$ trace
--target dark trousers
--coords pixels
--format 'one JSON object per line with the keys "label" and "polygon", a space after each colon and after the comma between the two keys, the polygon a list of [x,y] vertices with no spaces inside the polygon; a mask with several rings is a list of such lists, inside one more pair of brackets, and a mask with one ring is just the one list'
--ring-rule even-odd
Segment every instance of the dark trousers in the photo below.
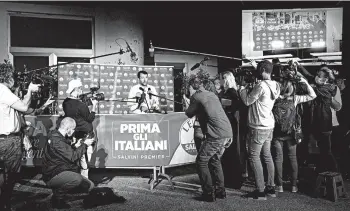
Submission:
{"label": "dark trousers", "polygon": [[200,180],[203,192],[203,194],[212,194],[215,190],[212,184],[215,184],[217,190],[224,190],[224,177],[222,168],[221,163],[221,158],[225,150],[224,143],[226,143],[227,139],[221,139],[219,140],[204,140],[202,143],[196,159],[197,167]]}
{"label": "dark trousers", "polygon": [[273,159],[275,163],[276,173],[276,185],[281,186],[283,185],[283,163],[284,151],[287,152],[288,157],[289,159],[289,163],[291,167],[292,185],[295,186],[297,185],[298,167],[297,159],[296,154],[296,149],[297,145],[295,141],[290,137],[291,138],[287,140],[283,140],[275,139],[272,142],[272,151]]}
{"label": "dark trousers", "polygon": [[10,136],[5,138],[0,138],[0,162],[4,163],[2,164],[2,171],[0,174],[0,186],[1,190],[0,201],[0,211],[5,205],[9,207],[14,186],[17,181],[19,175],[18,174],[20,170],[22,157],[22,136]]}
{"label": "dark trousers", "polygon": [[64,198],[64,195],[71,192],[80,192],[87,193],[94,188],[94,183],[80,174],[70,171],[64,171],[54,177],[46,183],[48,187],[52,189],[55,198],[60,199]]}
{"label": "dark trousers", "polygon": [[315,138],[317,139],[317,143],[320,150],[320,153],[317,165],[317,170],[315,170],[319,173],[327,171],[338,172],[338,168],[336,160],[334,156],[333,156],[331,144],[331,136],[332,132],[331,131],[329,132],[322,132],[315,134]]}
{"label": "dark trousers", "polygon": [[198,126],[194,126],[194,140],[197,151],[197,153],[199,152],[203,138],[204,138],[204,136],[200,127]]}

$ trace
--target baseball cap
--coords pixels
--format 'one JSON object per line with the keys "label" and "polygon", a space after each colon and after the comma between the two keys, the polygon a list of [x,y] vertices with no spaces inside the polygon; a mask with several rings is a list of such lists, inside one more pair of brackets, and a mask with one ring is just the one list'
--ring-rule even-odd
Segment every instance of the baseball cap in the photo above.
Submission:
{"label": "baseball cap", "polygon": [[69,82],[68,84],[68,88],[66,92],[68,94],[70,94],[74,89],[82,86],[82,83],[80,79],[78,78],[79,79],[74,79]]}

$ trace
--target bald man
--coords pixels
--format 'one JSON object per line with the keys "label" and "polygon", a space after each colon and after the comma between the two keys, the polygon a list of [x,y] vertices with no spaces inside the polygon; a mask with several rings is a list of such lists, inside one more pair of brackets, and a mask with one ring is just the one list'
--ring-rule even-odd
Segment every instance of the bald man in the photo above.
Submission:
{"label": "bald man", "polygon": [[75,145],[70,138],[73,134],[76,127],[76,123],[74,119],[66,116],[61,122],[59,128],[50,132],[48,136],[48,141],[44,149],[43,158],[43,169],[42,167],[43,179],[49,188],[51,188],[53,192],[52,202],[52,206],[59,209],[71,207],[65,202],[64,197],[69,191],[78,189],[82,192],[88,192],[93,189],[94,183],[80,174],[80,169],[79,162],[82,156],[86,153],[87,147],[92,145],[95,139],[86,139],[83,144],[78,141]]}

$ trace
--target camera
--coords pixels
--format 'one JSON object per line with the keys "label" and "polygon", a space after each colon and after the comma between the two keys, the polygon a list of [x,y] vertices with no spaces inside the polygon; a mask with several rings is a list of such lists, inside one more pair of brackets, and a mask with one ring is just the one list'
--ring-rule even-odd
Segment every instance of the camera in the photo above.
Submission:
{"label": "camera", "polygon": [[79,96],[79,97],[82,101],[84,103],[88,106],[92,105],[91,99],[92,100],[102,101],[105,100],[105,97],[103,93],[98,93],[97,91],[101,88],[99,87],[91,87],[89,93],[85,93]]}
{"label": "camera", "polygon": [[[57,72],[57,68],[46,68],[41,70],[35,71],[27,71],[26,65],[23,71],[15,71],[14,77],[15,83],[14,87],[18,89],[18,97],[23,98],[28,91],[29,83],[37,84],[41,84],[40,85],[38,92],[32,93],[32,102],[30,107],[35,109],[39,108],[51,97],[57,97],[57,90],[58,86],[57,77],[58,77]],[[55,109],[50,107],[49,114],[53,114]]]}
{"label": "camera", "polygon": [[255,68],[246,67],[244,68],[238,68],[234,69],[233,74],[235,76],[237,84],[242,86],[243,85],[247,84],[251,84],[255,83],[258,79],[258,74]]}

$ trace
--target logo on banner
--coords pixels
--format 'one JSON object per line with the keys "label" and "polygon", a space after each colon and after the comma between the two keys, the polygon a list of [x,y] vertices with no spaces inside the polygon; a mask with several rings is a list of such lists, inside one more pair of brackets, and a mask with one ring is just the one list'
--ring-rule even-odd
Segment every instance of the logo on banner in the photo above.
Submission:
{"label": "logo on banner", "polygon": [[186,152],[191,155],[197,155],[197,152],[194,141],[194,125],[195,117],[188,119],[181,125],[179,133],[179,140],[181,145]]}
{"label": "logo on banner", "polygon": [[[168,124],[167,120],[161,123],[163,124],[159,124],[156,122],[149,121],[149,122],[129,122],[120,122],[114,124],[115,135],[114,142],[114,150],[121,152],[119,156],[125,155],[126,153],[134,151],[149,152],[146,154],[140,154],[140,159],[155,159],[152,157],[158,157],[151,154],[147,155],[152,151],[168,151],[168,130],[167,132]],[[119,159],[123,159],[120,156]]]}

